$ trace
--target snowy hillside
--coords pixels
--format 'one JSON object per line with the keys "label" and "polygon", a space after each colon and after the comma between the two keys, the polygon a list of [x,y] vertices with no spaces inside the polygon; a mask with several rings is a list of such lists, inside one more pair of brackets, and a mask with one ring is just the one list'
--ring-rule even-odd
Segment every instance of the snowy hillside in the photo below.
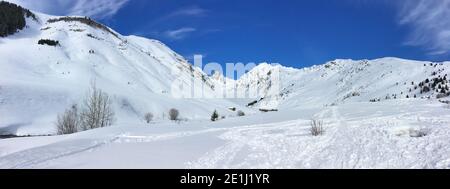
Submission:
{"label": "snowy hillside", "polygon": [[[407,60],[396,58],[384,58],[373,60],[336,60],[320,65],[300,69],[262,63],[235,81],[217,72],[210,76],[159,41],[135,36],[123,36],[112,29],[86,17],[58,17],[15,8],[12,12],[22,17],[26,22],[2,31],[0,45],[0,168],[450,168],[450,118],[449,113],[450,62],[437,63]],[[82,103],[93,83],[111,96],[116,120],[111,127],[90,130],[67,135],[55,136],[57,116],[73,105]],[[167,116],[170,108],[179,109],[181,116],[180,121],[170,121]],[[323,126],[319,135],[312,134],[311,120],[319,121]],[[145,122],[144,117],[149,112],[155,116],[149,124]],[[209,119],[215,109],[218,113],[218,121],[213,122]],[[24,138],[1,139],[6,135],[18,135]],[[47,136],[23,137],[28,135],[51,135]]]}
{"label": "snowy hillside", "polygon": [[[19,138],[0,140],[0,168],[137,168],[259,168],[350,168],[425,168],[430,169],[437,168],[446,169],[450,168],[450,127],[450,115],[441,113],[450,110],[444,104],[414,99],[405,99],[392,102],[383,101],[379,103],[347,103],[343,105],[324,108],[306,108],[294,110],[252,115],[241,118],[232,118],[213,123],[209,121],[193,121],[188,123],[158,122],[149,126],[145,124],[135,124],[124,127],[111,127],[62,136]],[[324,120],[326,133],[318,137],[312,137],[309,130],[311,117]]]}
{"label": "snowy hillside", "polygon": [[[399,99],[413,98],[422,99],[438,99],[445,101],[450,94],[449,86],[450,87],[448,74],[450,73],[450,67],[448,62],[442,62],[438,63],[407,60],[396,58],[383,58],[374,60],[335,60],[322,65],[302,69],[288,68],[278,65],[273,66],[265,63],[261,64],[245,75],[237,81],[232,81],[230,85],[224,87],[235,86],[241,90],[247,90],[255,85],[259,92],[257,97],[253,99],[259,102],[252,107],[283,109],[287,109],[299,107],[338,105],[348,102],[375,102]],[[224,81],[220,78],[215,80],[218,84]]]}
{"label": "snowy hillside", "polygon": [[[183,118],[191,120],[200,119],[207,119],[215,108],[226,115],[235,115],[227,109],[233,106],[252,114],[259,109],[285,109],[314,106],[323,106],[348,102],[362,102],[412,98],[435,98],[439,93],[448,93],[448,65],[444,63],[418,62],[393,58],[386,58],[369,61],[337,60],[318,66],[302,69],[288,68],[278,65],[260,64],[236,81],[217,73],[209,77],[199,68],[194,67],[182,57],[160,42],[135,36],[123,36],[109,28],[85,17],[59,17],[36,13],[34,17],[26,17],[26,28],[13,35],[0,39],[0,55],[4,58],[0,59],[0,112],[2,116],[0,126],[2,133],[23,134],[49,134],[54,133],[53,123],[57,114],[73,104],[79,103],[94,80],[100,88],[113,96],[115,109],[118,113],[118,123],[131,123],[142,120],[143,115],[148,112],[153,113],[158,121],[164,119],[169,108],[179,108]],[[424,88],[418,85],[428,79],[430,86],[438,78],[443,79],[429,91],[420,93]],[[174,98],[175,96],[189,97],[194,93],[214,98]],[[239,94],[244,94],[244,98],[224,97],[224,93],[234,94],[235,90]]]}
{"label": "snowy hillside", "polygon": [[[156,119],[163,119],[164,114],[171,108],[178,108],[183,119],[206,119],[215,108],[224,112],[229,107],[240,107],[230,101],[221,99],[178,99],[172,97],[182,94],[190,95],[191,89],[209,94],[204,95],[215,96],[208,77],[199,68],[194,68],[182,57],[160,42],[135,36],[123,36],[102,25],[83,17],[60,17],[37,14],[37,21],[27,17],[27,28],[11,36],[0,38],[0,88],[0,113],[1,117],[0,128],[5,132],[11,132],[15,134],[43,134],[54,133],[52,126],[57,113],[63,111],[72,104],[77,103],[84,97],[91,83],[95,81],[98,87],[112,95],[114,99],[114,105],[118,112],[118,123],[125,123],[129,120],[142,120],[144,114],[150,112],[154,114]],[[58,45],[38,44],[42,39],[50,41],[57,41]],[[170,94],[179,90],[181,94]]]}

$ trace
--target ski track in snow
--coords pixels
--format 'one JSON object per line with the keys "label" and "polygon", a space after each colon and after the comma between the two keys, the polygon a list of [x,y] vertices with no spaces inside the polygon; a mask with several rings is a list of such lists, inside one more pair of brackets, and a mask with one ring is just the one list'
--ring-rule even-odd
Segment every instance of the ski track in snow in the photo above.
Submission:
{"label": "ski track in snow", "polygon": [[[267,124],[245,128],[231,130],[220,136],[223,139],[228,141],[225,145],[208,153],[195,162],[189,162],[186,164],[188,168],[290,168],[294,167],[299,156],[302,156],[302,150],[305,157],[312,150],[310,146],[295,142],[295,138],[302,137],[308,137],[310,131],[309,120],[297,120],[278,123]],[[322,119],[332,111],[328,108],[318,113],[313,117]],[[240,161],[239,153],[243,153],[245,158],[244,161]],[[330,121],[338,120],[333,107],[333,112],[334,119]]]}
{"label": "ski track in snow", "polygon": [[36,166],[45,164],[47,162],[85,152],[96,150],[104,146],[116,143],[134,143],[151,142],[178,138],[222,130],[223,129],[208,129],[210,130],[187,132],[182,132],[150,136],[130,136],[127,134],[123,134],[104,141],[82,141],[78,140],[60,143],[56,145],[49,145],[31,149],[11,154],[4,157],[0,157],[0,168],[11,168],[15,169],[26,168],[32,168]]}
{"label": "ski track in snow", "polygon": [[[426,137],[409,139],[418,142],[413,144],[403,143],[399,136],[394,136],[383,128],[374,129],[372,123],[357,122],[349,124],[340,114],[338,107],[334,106],[318,113],[313,117],[325,120],[326,132],[324,136],[316,137],[309,136],[309,122],[306,120],[278,123],[268,127],[258,127],[231,130],[220,136],[223,140],[228,140],[227,144],[206,154],[197,161],[187,163],[187,168],[344,168],[348,169],[365,168],[449,168],[449,160],[439,161],[448,158],[448,150],[442,150],[443,144],[437,144],[439,148],[433,147],[437,143]],[[266,134],[277,129],[279,134]],[[296,135],[289,135],[280,133],[296,133]],[[364,123],[363,127],[354,124]],[[434,149],[431,153],[426,149]],[[405,146],[408,150],[402,150]]]}
{"label": "ski track in snow", "polygon": [[[41,22],[27,20],[27,28],[13,35],[0,40],[0,134],[31,135],[45,135],[55,133],[54,123],[57,116],[70,106],[81,103],[94,79],[101,90],[111,95],[117,119],[117,127],[84,132],[66,136],[33,139],[27,138],[0,141],[0,168],[32,168],[70,166],[93,166],[92,159],[100,159],[115,153],[131,153],[103,162],[105,167],[113,167],[123,161],[151,167],[162,165],[183,165],[189,168],[450,168],[450,125],[449,106],[438,101],[437,96],[445,93],[433,90],[425,93],[419,84],[428,79],[436,84],[439,77],[450,74],[450,62],[438,63],[408,60],[390,57],[372,60],[334,60],[325,64],[300,69],[275,66],[263,62],[236,80],[230,79],[217,72],[210,76],[159,41],[133,36],[123,36],[114,31],[110,32],[81,23],[73,22],[44,22],[49,19],[60,17],[36,13]],[[171,129],[175,124],[167,121],[166,111],[176,107],[186,121],[186,127]],[[249,92],[258,88],[258,95],[248,99],[223,99],[223,92]],[[324,121],[325,135],[316,137],[310,135],[310,118]],[[141,127],[144,115],[150,112],[154,113],[155,128]],[[215,109],[227,118],[217,123],[206,122]],[[41,39],[57,40],[61,45],[57,47],[43,46],[35,43]],[[192,95],[193,91],[203,93],[205,98],[178,99],[173,97],[182,94]],[[268,109],[276,108],[280,112],[260,114],[259,108]],[[245,112],[246,117],[236,117],[236,111],[230,111],[230,107]],[[425,132],[424,137],[411,137],[411,132]],[[441,79],[441,88],[449,86],[448,79]],[[256,103],[252,108],[246,105],[256,99]],[[151,154],[154,162],[145,162]],[[173,90],[174,85],[183,90]],[[438,100],[450,100],[449,96]],[[69,160],[76,162],[68,165]]]}
{"label": "ski track in snow", "polygon": [[[44,164],[50,161],[66,157],[80,153],[95,150],[105,145],[107,145],[119,139],[119,137],[114,137],[112,139],[100,142],[94,142],[88,141],[84,142],[84,146],[79,140],[76,144],[70,142],[66,142],[60,143],[51,147],[47,146],[35,148],[12,154],[5,157],[0,158],[0,168],[18,169],[25,168],[32,168],[38,165]],[[55,150],[61,151],[56,153]]]}
{"label": "ski track in snow", "polygon": [[128,143],[149,143],[174,140],[182,140],[189,137],[213,136],[223,140],[222,145],[206,150],[206,154],[200,154],[196,160],[185,161],[185,168],[195,169],[200,168],[352,168],[450,168],[450,151],[447,147],[450,139],[448,138],[449,132],[441,126],[449,125],[447,120],[436,117],[426,117],[419,120],[422,125],[433,125],[427,135],[435,135],[416,138],[405,136],[404,132],[418,124],[417,114],[407,112],[391,115],[366,116],[357,119],[342,113],[342,108],[338,106],[327,107],[315,114],[312,118],[324,121],[325,134],[314,138],[310,133],[310,120],[301,119],[281,122],[220,128],[207,128],[191,131],[173,132],[158,134],[147,134],[143,133],[138,135],[127,133],[101,139],[77,139],[65,141],[26,150],[0,157],[0,168],[34,168],[51,167],[55,160],[63,160],[69,157],[96,151],[101,151],[103,147]]}
{"label": "ski track in snow", "polygon": [[55,144],[57,145],[49,145],[30,149],[11,154],[0,158],[0,168],[11,168],[15,169],[26,168],[32,168],[40,165],[44,165],[47,162],[81,153],[96,150],[104,146],[116,143],[146,143],[158,141],[171,140],[184,137],[214,132],[218,132],[232,129],[234,128],[224,128],[220,129],[209,129],[198,131],[176,132],[167,134],[163,134],[146,136],[134,136],[127,134],[123,134],[104,141],[95,141],[93,142],[89,140],[85,141],[76,140]]}

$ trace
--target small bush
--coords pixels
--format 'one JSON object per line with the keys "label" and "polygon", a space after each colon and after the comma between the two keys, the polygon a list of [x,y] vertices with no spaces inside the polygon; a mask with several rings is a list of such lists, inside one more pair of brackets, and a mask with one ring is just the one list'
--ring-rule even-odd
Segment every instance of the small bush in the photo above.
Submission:
{"label": "small bush", "polygon": [[437,99],[444,98],[450,96],[450,93],[444,93],[446,94],[441,93],[439,94],[437,94],[436,97]]}
{"label": "small bush", "polygon": [[279,110],[277,109],[260,109],[258,110],[265,113],[270,112],[276,112]]}
{"label": "small bush", "polygon": [[153,116],[154,117],[152,113],[147,113],[146,115],[145,113],[144,119],[145,119],[147,123],[149,123],[153,120]]}
{"label": "small bush", "polygon": [[427,136],[428,134],[426,130],[420,129],[421,130],[410,129],[409,132],[409,136],[411,137],[418,138]]}
{"label": "small bush", "polygon": [[255,101],[248,103],[247,107],[248,106],[249,107],[253,106],[259,102],[255,100]]}
{"label": "small bush", "polygon": [[59,46],[59,44],[60,46],[59,41],[47,39],[40,39],[38,42],[39,45],[44,45],[55,46]]}
{"label": "small bush", "polygon": [[88,33],[88,34],[85,35],[87,36],[94,39],[99,40],[103,40],[103,39],[93,35],[93,34]]}
{"label": "small bush", "polygon": [[323,121],[316,120],[312,120],[311,123],[311,127],[310,131],[312,136],[319,136],[324,134],[325,132],[324,128],[323,127]]}
{"label": "small bush", "polygon": [[424,86],[421,91],[421,93],[427,93],[431,91],[430,87],[426,86]]}
{"label": "small bush", "polygon": [[211,121],[215,122],[216,121],[219,119],[219,115],[217,111],[218,110],[214,110],[213,114],[211,116]]}
{"label": "small bush", "polygon": [[179,110],[173,108],[169,110],[169,119],[174,121],[180,119],[178,118],[179,116]]}
{"label": "small bush", "polygon": [[240,109],[237,113],[237,116],[241,117],[246,115],[245,114],[243,111],[241,111]]}
{"label": "small bush", "polygon": [[62,114],[58,115],[56,124],[57,130],[57,134],[59,135],[72,134],[78,132],[79,126],[79,118],[77,105],[73,105],[72,107],[68,109]]}

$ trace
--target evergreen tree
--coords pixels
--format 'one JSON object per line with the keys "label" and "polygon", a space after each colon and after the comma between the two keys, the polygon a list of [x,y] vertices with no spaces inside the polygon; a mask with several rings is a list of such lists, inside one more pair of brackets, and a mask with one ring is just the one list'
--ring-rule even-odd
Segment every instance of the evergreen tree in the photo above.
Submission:
{"label": "evergreen tree", "polygon": [[215,122],[216,121],[219,119],[219,115],[217,111],[218,110],[214,110],[213,114],[211,116],[211,121]]}
{"label": "evergreen tree", "polygon": [[5,37],[9,35],[11,35],[15,33],[19,30],[21,30],[26,26],[26,22],[25,17],[31,17],[36,20],[36,18],[34,14],[30,11],[19,6],[8,2],[2,1],[0,1],[0,37]]}

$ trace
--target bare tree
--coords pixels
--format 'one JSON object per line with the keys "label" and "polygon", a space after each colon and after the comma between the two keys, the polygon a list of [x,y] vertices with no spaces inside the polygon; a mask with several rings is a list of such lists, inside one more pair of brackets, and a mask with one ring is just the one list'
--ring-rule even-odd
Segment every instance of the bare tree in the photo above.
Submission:
{"label": "bare tree", "polygon": [[58,115],[56,124],[57,130],[57,134],[60,135],[70,134],[78,132],[79,124],[79,118],[77,105],[72,105],[72,107],[68,109],[62,114]]}
{"label": "bare tree", "polygon": [[170,109],[169,112],[169,119],[172,120],[178,120],[179,114],[179,110],[172,108],[174,109]]}
{"label": "bare tree", "polygon": [[153,116],[154,117],[152,113],[147,113],[146,115],[145,113],[144,119],[145,119],[147,123],[149,123],[153,120]]}
{"label": "bare tree", "polygon": [[318,136],[323,135],[325,131],[323,127],[323,121],[317,120],[312,120],[311,123],[311,127],[310,131],[313,137],[314,136]]}
{"label": "bare tree", "polygon": [[93,83],[89,92],[84,102],[84,106],[81,115],[82,129],[85,130],[107,127],[112,125],[114,121],[115,114],[113,110],[112,104],[112,100],[109,95],[96,87],[95,83]]}

